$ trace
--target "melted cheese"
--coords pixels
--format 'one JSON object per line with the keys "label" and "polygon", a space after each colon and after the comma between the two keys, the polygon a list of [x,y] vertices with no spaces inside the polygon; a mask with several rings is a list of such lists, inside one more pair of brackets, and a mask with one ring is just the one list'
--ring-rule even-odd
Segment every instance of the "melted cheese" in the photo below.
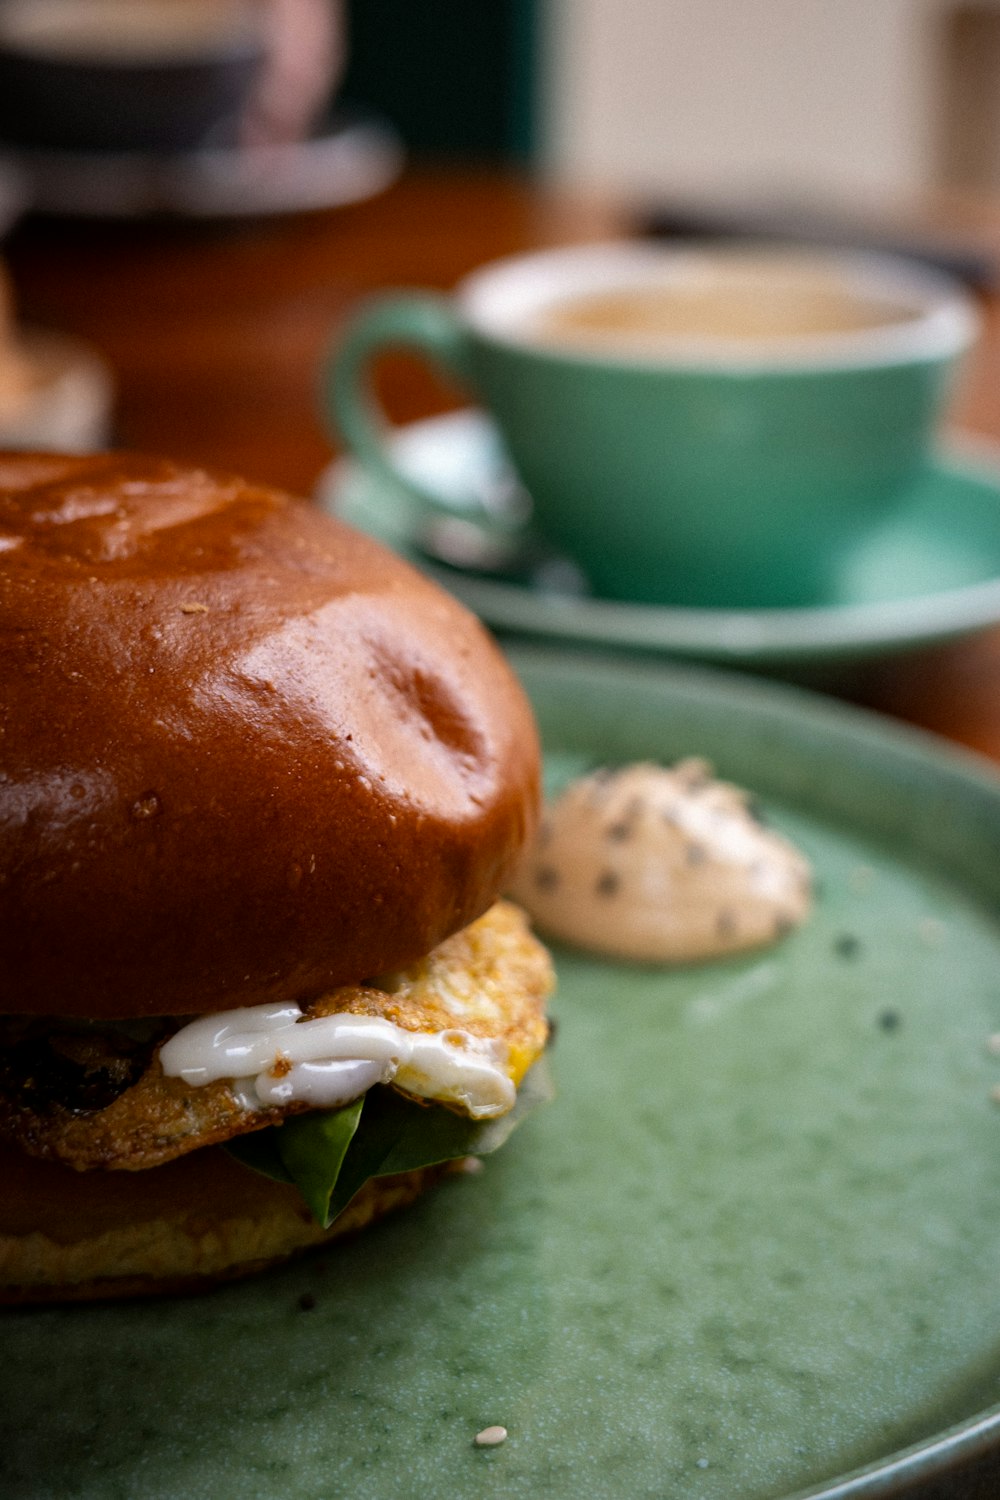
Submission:
{"label": "melted cheese", "polygon": [[406,1030],[384,1017],[341,1013],[307,1019],[295,1003],[242,1008],[198,1018],[171,1037],[160,1050],[162,1072],[196,1086],[223,1079],[231,1082],[248,1107],[305,1103],[316,1108],[336,1108],[358,1097],[374,1085],[392,1083],[409,1094],[456,1106],[476,1119],[502,1115],[514,1104],[515,1087],[507,1073],[508,1047],[502,1040],[476,1037],[456,1028],[427,1032]]}

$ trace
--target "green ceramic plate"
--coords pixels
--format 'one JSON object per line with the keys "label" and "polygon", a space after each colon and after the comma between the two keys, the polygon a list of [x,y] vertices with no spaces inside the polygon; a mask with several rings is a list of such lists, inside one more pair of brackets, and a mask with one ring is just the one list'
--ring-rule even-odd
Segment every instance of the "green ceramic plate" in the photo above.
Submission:
{"label": "green ceramic plate", "polygon": [[[1000,1028],[1000,776],[939,743],[801,693],[693,670],[592,663],[555,652],[514,658],[539,709],[553,783],[596,763],[700,753],[758,794],[769,818],[807,850],[819,874],[813,920],[776,950],[679,972],[635,969],[559,951],[557,1101],[527,1123],[479,1175],[453,1180],[357,1242],[197,1300],[6,1314],[0,1365],[0,1470],[4,1497],[82,1497],[86,1500],[373,1500],[412,1495],[427,1500],[579,1500],[780,1500],[804,1494],[840,1500],[893,1496],[997,1438],[1000,1423],[1000,1111],[991,1098],[1000,1067],[986,1040]],[[497,1422],[510,1432],[502,1447],[475,1448],[474,1433]]]}
{"label": "green ceramic plate", "polygon": [[[760,610],[675,608],[617,602],[565,592],[567,565],[551,559],[529,575],[493,576],[431,562],[417,547],[412,517],[396,492],[350,464],[336,464],[322,479],[317,498],[360,529],[373,534],[429,571],[497,630],[550,643],[616,647],[718,664],[757,668],[820,667],[830,663],[859,661],[959,637],[1000,621],[1000,448],[984,439],[954,438],[929,466],[891,519],[859,537],[829,593],[808,607]],[[503,487],[509,469],[495,429],[482,412],[462,411],[400,428],[395,440],[400,461],[413,475],[456,501],[470,494],[491,494]],[[450,544],[460,549],[467,545],[453,527]]]}

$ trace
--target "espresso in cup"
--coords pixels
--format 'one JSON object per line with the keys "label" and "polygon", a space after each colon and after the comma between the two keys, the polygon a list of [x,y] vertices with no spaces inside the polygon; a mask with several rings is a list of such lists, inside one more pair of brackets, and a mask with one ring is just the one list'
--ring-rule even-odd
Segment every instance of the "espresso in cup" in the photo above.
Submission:
{"label": "espresso in cup", "polygon": [[708,264],[673,279],[592,291],[556,301],[542,308],[526,331],[543,342],[649,352],[661,347],[668,350],[679,340],[743,341],[764,344],[883,328],[917,317],[914,309],[901,301],[867,296],[793,260],[783,259],[738,265]]}
{"label": "espresso in cup", "polygon": [[535,529],[580,565],[598,596],[631,601],[717,608],[811,607],[835,598],[837,571],[867,531],[889,519],[925,467],[957,361],[974,336],[977,320],[969,298],[949,278],[905,260],[794,247],[667,246],[627,242],[556,250],[496,262],[466,277],[451,298],[411,293],[376,299],[348,329],[333,361],[329,403],[338,432],[360,461],[418,512],[454,506],[402,474],[384,440],[385,424],[372,402],[368,365],[381,348],[410,344],[447,369],[493,417],[532,501]]}
{"label": "espresso in cup", "polygon": [[153,61],[214,54],[231,42],[235,35],[247,33],[256,15],[247,0],[7,0],[0,21],[0,42],[31,55],[67,61]]}
{"label": "espresso in cup", "polygon": [[0,0],[0,138],[16,145],[62,151],[184,152],[209,144],[232,144],[264,62],[266,13],[259,0]]}

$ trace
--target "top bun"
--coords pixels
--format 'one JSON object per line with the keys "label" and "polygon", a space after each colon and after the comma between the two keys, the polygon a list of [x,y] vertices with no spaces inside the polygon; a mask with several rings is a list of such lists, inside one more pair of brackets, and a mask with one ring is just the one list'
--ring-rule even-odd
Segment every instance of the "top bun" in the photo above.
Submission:
{"label": "top bun", "polygon": [[539,750],[529,706],[497,648],[469,612],[393,555],[302,501],[232,478],[129,454],[74,457],[0,454],[0,1012],[101,1017],[183,1014],[313,996],[326,988],[374,976],[422,955],[493,902],[533,829],[537,810]]}

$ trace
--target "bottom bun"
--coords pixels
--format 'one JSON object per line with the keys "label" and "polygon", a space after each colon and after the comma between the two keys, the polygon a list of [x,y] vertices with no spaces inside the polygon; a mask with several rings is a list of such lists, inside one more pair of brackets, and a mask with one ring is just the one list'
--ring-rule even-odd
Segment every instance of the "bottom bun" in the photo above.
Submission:
{"label": "bottom bun", "polygon": [[56,1164],[33,1159],[16,1150],[0,1147],[0,1303],[58,1302],[194,1291],[207,1288],[217,1281],[250,1274],[296,1253],[361,1229],[390,1210],[409,1203],[445,1169],[437,1167],[370,1180],[328,1230],[322,1229],[312,1218],[297,1191],[248,1170],[218,1147],[203,1149],[153,1170],[78,1173]]}

